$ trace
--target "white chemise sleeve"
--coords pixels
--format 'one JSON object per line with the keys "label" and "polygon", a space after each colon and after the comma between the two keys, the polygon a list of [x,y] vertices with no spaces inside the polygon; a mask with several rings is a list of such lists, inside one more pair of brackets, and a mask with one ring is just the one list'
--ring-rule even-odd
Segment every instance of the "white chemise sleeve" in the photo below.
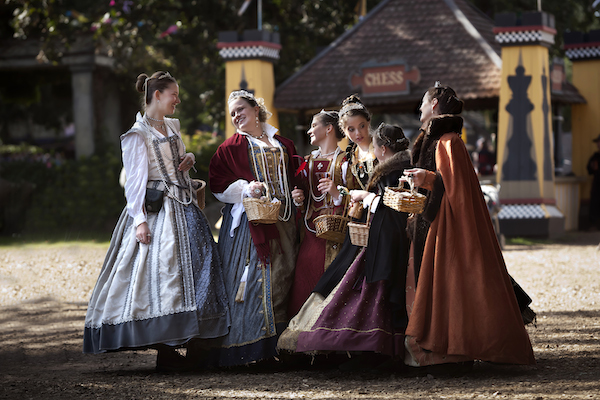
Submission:
{"label": "white chemise sleeve", "polygon": [[234,204],[231,210],[232,222],[230,230],[230,237],[234,237],[235,229],[240,226],[242,213],[245,211],[242,201],[243,197],[248,196],[247,191],[249,184],[246,180],[239,179],[228,186],[223,193],[213,193],[214,197],[221,202]]}
{"label": "white chemise sleeve", "polygon": [[246,192],[249,185],[248,181],[240,179],[231,184],[226,188],[224,192],[220,193],[212,193],[220,202],[233,204],[242,202],[243,197]]}
{"label": "white chemise sleeve", "polygon": [[374,193],[370,193],[370,194],[366,196],[363,200],[363,207],[365,208],[369,208],[371,213],[375,213],[379,204],[379,202],[381,198],[381,196],[379,196]]}
{"label": "white chemise sleeve", "polygon": [[144,208],[145,193],[148,179],[148,160],[147,149],[144,138],[140,134],[132,132],[122,137],[121,141],[123,162],[126,176],[125,189],[125,195],[127,202],[127,209],[128,213],[134,220],[134,225],[136,227],[147,220]]}

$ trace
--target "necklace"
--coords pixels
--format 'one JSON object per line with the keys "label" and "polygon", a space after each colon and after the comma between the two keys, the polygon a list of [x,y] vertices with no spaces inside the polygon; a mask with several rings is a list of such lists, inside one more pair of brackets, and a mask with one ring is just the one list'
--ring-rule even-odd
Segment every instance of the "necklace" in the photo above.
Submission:
{"label": "necklace", "polygon": [[256,139],[262,139],[265,135],[265,134],[264,130],[260,136],[255,136],[250,134],[248,134],[252,137]]}
{"label": "necklace", "polygon": [[319,149],[319,153],[318,151],[317,157],[326,157],[330,156],[334,154],[339,150],[339,146],[336,146],[336,149],[335,149],[331,152],[325,154],[321,154],[321,149]]}
{"label": "necklace", "polygon": [[152,118],[146,115],[145,117],[146,117],[148,121],[151,126],[158,130],[163,130],[161,131],[166,132],[166,127],[164,121],[164,119],[160,120]]}
{"label": "necklace", "polygon": [[150,117],[146,115],[146,119],[147,118],[152,121],[163,123],[164,123],[164,118],[162,119],[155,119]]}
{"label": "necklace", "polygon": [[[309,226],[308,215],[311,208],[313,213],[319,211],[320,208],[324,208],[328,210],[334,206],[331,204],[331,197],[327,198],[328,193],[325,192],[318,196],[314,192],[313,185],[313,179],[314,159],[330,155],[335,155],[329,166],[329,170],[327,171],[329,179],[334,180],[335,170],[335,163],[341,150],[339,146],[331,153],[323,155],[319,153],[315,156],[310,156],[309,169],[309,173],[308,177],[309,181],[309,191],[310,195],[308,198],[308,204],[304,216],[304,223],[307,230],[315,234],[317,229],[313,229]],[[326,202],[321,206],[317,205],[324,201]],[[313,221],[314,219],[314,213],[313,215]]]}
{"label": "necklace", "polygon": [[357,179],[360,186],[364,190],[367,182],[374,169],[375,161],[373,157],[372,147],[372,142],[369,147],[369,152],[368,152],[362,156],[367,158],[361,161],[359,157],[360,149],[358,146],[356,152],[352,156],[353,160],[351,160],[350,168],[352,173]]}

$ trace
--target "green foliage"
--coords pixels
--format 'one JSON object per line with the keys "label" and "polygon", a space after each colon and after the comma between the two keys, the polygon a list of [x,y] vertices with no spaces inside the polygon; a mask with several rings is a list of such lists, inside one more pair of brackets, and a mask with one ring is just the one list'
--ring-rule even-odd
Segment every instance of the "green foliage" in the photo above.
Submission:
{"label": "green foliage", "polygon": [[[18,148],[0,147],[5,159],[0,165],[0,175],[4,182],[10,182],[11,195],[7,204],[13,213],[4,213],[0,222],[0,232],[4,234],[13,234],[22,230],[26,232],[62,232],[70,230],[81,230],[110,232],[125,204],[123,190],[119,184],[119,177],[121,162],[114,151],[107,151],[103,156],[97,155],[77,160],[60,160],[41,152],[39,148],[22,146]],[[6,153],[18,150],[17,157],[7,161]],[[15,216],[23,223],[14,223]]]}
{"label": "green foliage", "polygon": [[[554,15],[557,32],[554,46],[550,49],[551,57],[564,57],[563,40],[563,33],[570,31],[581,31],[586,32],[592,29],[600,29],[600,23],[598,7],[593,8],[593,4],[594,0],[542,0],[541,2],[543,11]],[[494,14],[505,12],[515,12],[518,16],[524,12],[537,10],[537,0],[497,0],[493,1],[485,0],[468,0],[473,4],[490,18],[494,18]]]}
{"label": "green foliage", "polygon": [[[117,72],[131,81],[130,91],[138,73],[168,70],[179,80],[182,103],[178,108],[183,131],[193,132],[204,124],[223,131],[225,122],[224,64],[216,48],[219,31],[242,31],[246,29],[256,29],[256,0],[242,17],[236,14],[243,1],[201,0],[180,1],[174,0],[99,1],[91,0],[5,0],[4,9],[13,9],[12,27],[17,38],[41,38],[44,45],[44,57],[57,62],[65,51],[81,37],[92,34],[102,51],[114,56],[117,62]],[[282,43],[280,59],[275,65],[276,82],[280,83],[315,56],[318,49],[329,44],[357,21],[355,9],[357,1],[333,0],[327,2],[310,0],[278,0],[263,3],[264,28],[280,32]],[[373,8],[381,0],[369,0],[368,7]]]}
{"label": "green foliage", "polygon": [[[224,140],[224,136],[219,136],[214,132],[209,132],[197,131],[192,135],[184,135],[183,138],[184,143],[188,152],[194,152],[196,159],[196,163],[195,165],[196,171],[190,169],[190,176],[194,179],[200,179],[209,184],[209,166],[210,160],[218,147]],[[206,204],[210,204],[216,200],[207,187],[205,200]]]}

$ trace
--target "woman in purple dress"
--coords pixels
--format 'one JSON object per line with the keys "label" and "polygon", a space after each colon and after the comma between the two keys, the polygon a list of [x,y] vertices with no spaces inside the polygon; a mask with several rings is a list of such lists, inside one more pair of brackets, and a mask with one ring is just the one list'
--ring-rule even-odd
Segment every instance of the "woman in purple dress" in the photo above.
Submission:
{"label": "woman in purple dress", "polygon": [[398,212],[386,206],[381,199],[386,186],[397,186],[404,169],[410,167],[410,153],[407,149],[409,142],[399,127],[383,124],[373,134],[374,152],[379,162],[364,190],[353,190],[349,193],[354,201],[360,201],[369,206],[371,225],[367,247],[362,248],[342,279],[337,282],[320,282],[295,318],[290,323],[287,330],[282,334],[278,344],[280,348],[298,352],[315,353],[333,351],[351,351],[372,352],[402,359],[403,353],[404,329],[407,323],[405,297],[405,282],[408,257],[408,240],[406,234],[407,214]]}

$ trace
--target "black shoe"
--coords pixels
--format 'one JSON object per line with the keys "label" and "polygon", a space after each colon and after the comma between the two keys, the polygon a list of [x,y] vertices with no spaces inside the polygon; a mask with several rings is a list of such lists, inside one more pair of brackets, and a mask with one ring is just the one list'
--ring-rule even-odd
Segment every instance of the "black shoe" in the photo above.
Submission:
{"label": "black shoe", "polygon": [[521,313],[523,320],[524,324],[527,325],[533,323],[534,326],[537,326],[537,319],[536,314],[530,307],[526,307]]}
{"label": "black shoe", "polygon": [[425,367],[427,374],[452,377],[456,377],[461,376],[472,371],[474,363],[474,361],[465,361],[463,362],[451,363],[430,365]]}
{"label": "black shoe", "polygon": [[185,356],[181,355],[178,351],[173,348],[160,348],[157,355],[156,370],[157,372],[168,373],[185,372],[189,371],[193,369],[193,364]]}

